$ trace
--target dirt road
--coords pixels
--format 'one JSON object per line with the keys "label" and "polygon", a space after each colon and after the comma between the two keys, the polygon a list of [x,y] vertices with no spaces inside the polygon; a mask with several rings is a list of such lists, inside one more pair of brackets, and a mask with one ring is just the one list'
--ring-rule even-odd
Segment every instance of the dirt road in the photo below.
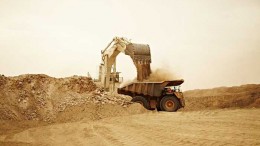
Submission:
{"label": "dirt road", "polygon": [[136,145],[242,145],[260,145],[260,109],[237,109],[229,110],[222,109],[220,110],[198,111],[188,112],[179,112],[175,113],[157,112],[128,116],[123,116],[103,119],[95,121],[81,120],[83,121],[77,122],[52,125],[28,129],[22,132],[10,135],[4,135],[0,136],[0,145],[71,145],[127,145],[131,146]]}

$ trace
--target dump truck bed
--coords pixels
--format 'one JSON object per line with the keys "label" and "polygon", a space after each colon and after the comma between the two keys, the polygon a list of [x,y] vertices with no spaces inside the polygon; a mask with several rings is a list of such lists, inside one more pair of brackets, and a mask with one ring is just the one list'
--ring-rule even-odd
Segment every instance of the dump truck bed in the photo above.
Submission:
{"label": "dump truck bed", "polygon": [[163,91],[165,87],[170,86],[176,86],[180,85],[185,81],[183,80],[169,80],[171,81],[153,82],[134,82],[120,88],[118,88],[118,93],[121,94],[132,96],[137,95],[141,95],[155,97],[159,97],[162,95],[162,91]]}

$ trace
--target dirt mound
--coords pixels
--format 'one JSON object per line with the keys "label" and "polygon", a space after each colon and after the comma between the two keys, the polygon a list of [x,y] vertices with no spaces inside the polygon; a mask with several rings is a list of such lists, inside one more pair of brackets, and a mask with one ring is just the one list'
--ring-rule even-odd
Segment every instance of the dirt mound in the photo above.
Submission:
{"label": "dirt mound", "polygon": [[96,116],[98,108],[100,111],[107,106],[111,106],[110,110],[114,108],[111,107],[114,106],[120,111],[131,104],[130,100],[128,96],[112,95],[108,95],[102,88],[98,88],[94,82],[89,77],[76,76],[65,78],[55,78],[44,75],[39,74],[33,75],[29,74],[14,77],[10,77],[0,76],[0,120],[26,120],[45,121],[52,122],[59,121],[64,122],[68,119],[74,117],[81,118],[85,118],[78,115],[85,115],[81,113],[84,112],[86,116],[89,112],[91,116]]}
{"label": "dirt mound", "polygon": [[147,110],[143,108],[140,104],[132,104],[125,108],[120,105],[116,104],[109,104],[99,105],[88,103],[87,103],[80,106],[77,106],[69,107],[65,110],[59,114],[55,120],[55,122],[61,123],[66,122],[72,122],[84,120],[85,121],[93,121],[111,117],[124,116],[138,114],[148,112]]}
{"label": "dirt mound", "polygon": [[222,87],[210,89],[201,89],[188,91],[184,92],[185,99],[186,103],[186,106],[184,110],[197,110],[208,109],[229,108],[237,108],[235,107],[243,108],[247,108],[254,107],[259,108],[260,106],[260,85],[258,84],[251,84],[247,85],[238,86],[230,87]]}

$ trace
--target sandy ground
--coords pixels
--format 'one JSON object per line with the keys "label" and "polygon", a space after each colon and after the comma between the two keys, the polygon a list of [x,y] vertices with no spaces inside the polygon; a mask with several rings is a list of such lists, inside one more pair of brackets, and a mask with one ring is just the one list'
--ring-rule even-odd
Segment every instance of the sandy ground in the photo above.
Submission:
{"label": "sandy ground", "polygon": [[101,119],[102,120],[91,121],[84,119],[78,122],[74,122],[44,126],[32,128],[14,134],[0,135],[0,145],[84,145],[127,145],[131,146],[136,145],[213,145],[239,145],[243,146],[248,145],[260,145],[260,109],[251,108],[253,109],[227,109],[181,112],[172,113],[162,112],[154,112],[135,115],[114,117]]}
{"label": "sandy ground", "polygon": [[260,84],[252,84],[230,87],[220,87],[212,89],[201,89],[184,92],[186,103],[186,107],[175,113],[160,112],[154,111],[147,111],[139,104],[132,104],[129,96],[109,94],[99,87],[88,77],[75,76],[66,78],[55,78],[40,74],[37,75],[30,74],[14,77],[10,77],[0,76],[0,146],[47,145],[56,146],[65,145],[72,146],[77,145],[81,146],[126,145],[132,146],[145,145],[211,145],[239,145],[243,146],[260,145]]}

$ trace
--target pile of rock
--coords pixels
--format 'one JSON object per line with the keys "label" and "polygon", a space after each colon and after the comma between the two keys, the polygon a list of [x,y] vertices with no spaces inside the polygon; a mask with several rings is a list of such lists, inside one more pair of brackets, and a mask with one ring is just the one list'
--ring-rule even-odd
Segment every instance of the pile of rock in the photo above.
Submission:
{"label": "pile of rock", "polygon": [[91,94],[94,96],[91,96],[93,102],[97,104],[116,104],[120,105],[124,107],[127,107],[130,103],[131,105],[131,97],[117,94],[109,94],[109,93],[104,91],[103,88],[98,88]]}
{"label": "pile of rock", "polygon": [[114,94],[110,94],[109,92],[105,92],[103,88],[97,88],[96,90],[84,95],[78,94],[69,94],[69,96],[65,97],[56,104],[58,106],[54,109],[56,110],[59,112],[60,112],[64,111],[67,107],[76,106],[78,106],[89,103],[99,105],[110,104],[115,105],[120,105],[124,107],[126,107],[132,103],[131,101],[131,97],[122,95]]}
{"label": "pile of rock", "polygon": [[82,105],[91,104],[98,105],[98,106],[107,104],[116,105],[120,105],[126,108],[130,103],[131,97],[120,95],[112,95],[107,92],[105,92],[102,88],[98,88],[91,78],[79,76],[75,76],[66,78],[55,78],[44,75],[39,74],[35,75],[28,74],[15,77],[8,77],[0,76],[0,115],[0,119],[9,120],[35,120],[52,121],[59,113],[64,111],[68,107],[80,106]]}

